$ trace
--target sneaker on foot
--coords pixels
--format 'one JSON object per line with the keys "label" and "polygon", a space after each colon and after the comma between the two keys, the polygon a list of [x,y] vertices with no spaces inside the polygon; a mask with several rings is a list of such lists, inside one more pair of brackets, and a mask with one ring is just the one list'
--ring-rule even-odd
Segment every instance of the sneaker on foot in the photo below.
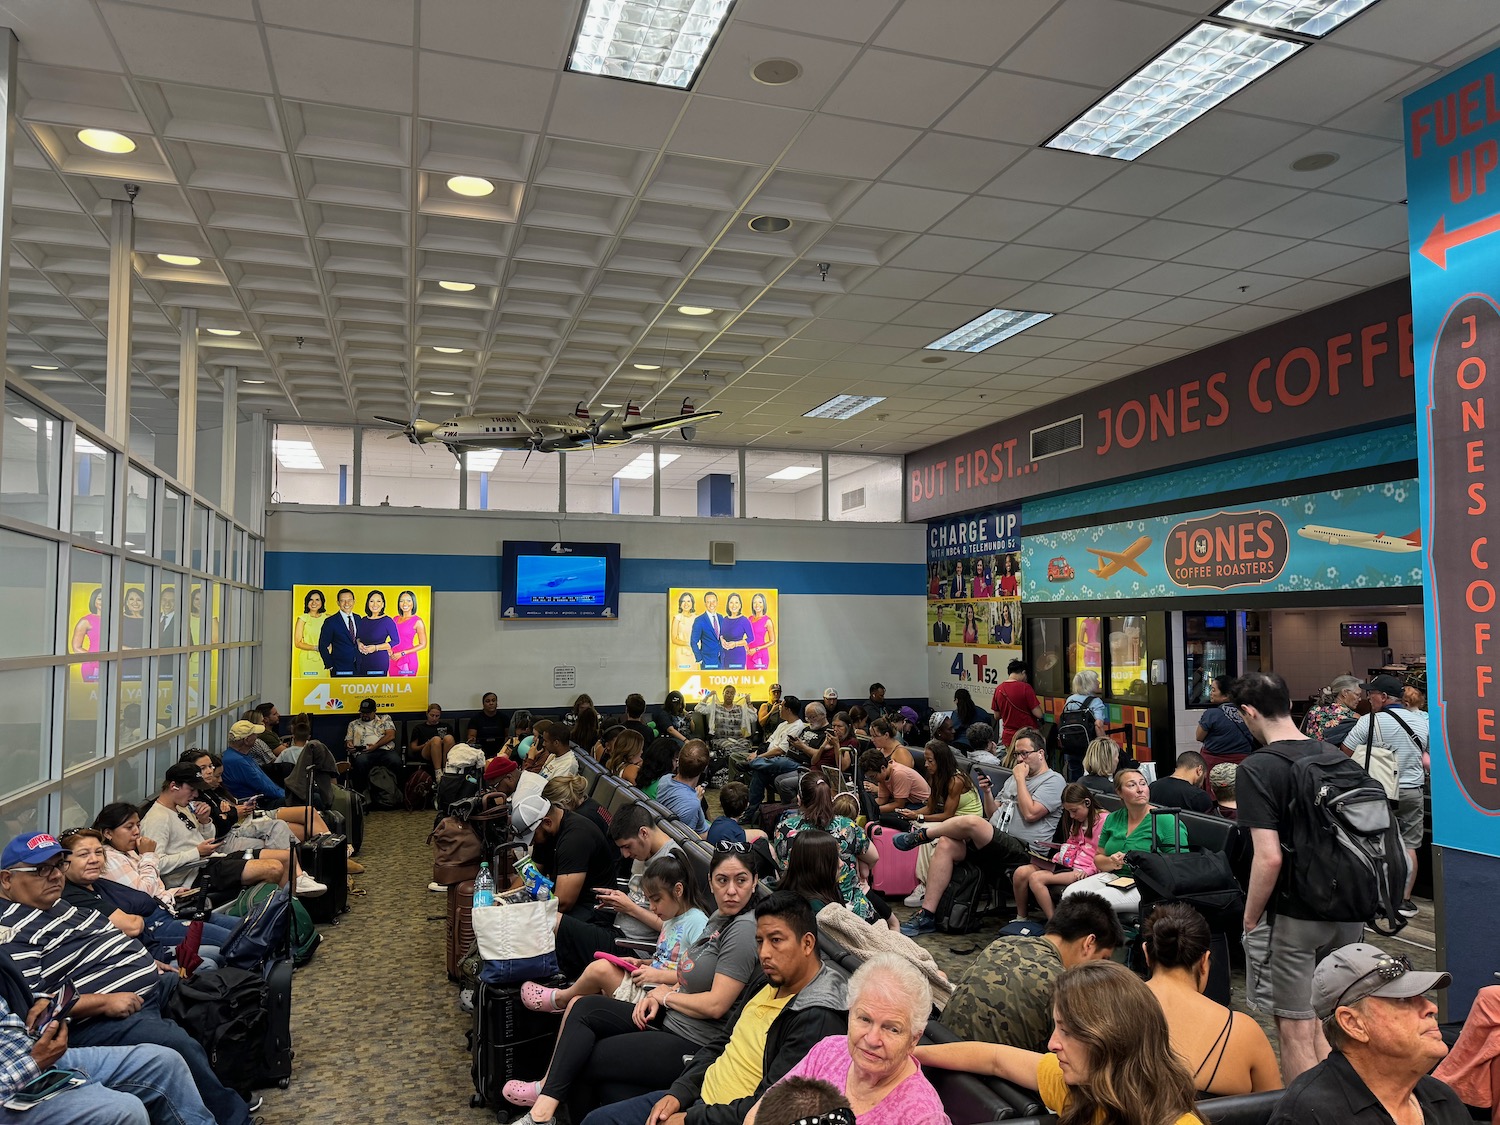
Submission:
{"label": "sneaker on foot", "polygon": [[937,931],[935,916],[925,910],[920,911],[900,927],[900,931],[905,937],[914,938],[926,934],[931,934]]}
{"label": "sneaker on foot", "polygon": [[430,882],[427,889],[431,892],[443,893],[447,890],[446,886],[443,884],[435,882]]}
{"label": "sneaker on foot", "polygon": [[890,840],[897,850],[906,851],[914,850],[927,842],[926,830],[920,828],[897,834]]}
{"label": "sneaker on foot", "polygon": [[925,884],[919,883],[911,894],[904,899],[904,905],[911,907],[921,907],[925,898],[926,890]]}
{"label": "sneaker on foot", "polygon": [[322,883],[314,879],[306,873],[298,874],[296,885],[296,894],[301,897],[315,897],[326,893],[328,888]]}
{"label": "sneaker on foot", "polygon": [[1413,900],[1409,899],[1404,899],[1398,907],[1398,912],[1403,916],[1409,918],[1417,916],[1419,912],[1419,908]]}
{"label": "sneaker on foot", "polygon": [[247,1103],[247,1111],[253,1113],[262,1108],[264,1099],[262,1095],[256,1094]]}

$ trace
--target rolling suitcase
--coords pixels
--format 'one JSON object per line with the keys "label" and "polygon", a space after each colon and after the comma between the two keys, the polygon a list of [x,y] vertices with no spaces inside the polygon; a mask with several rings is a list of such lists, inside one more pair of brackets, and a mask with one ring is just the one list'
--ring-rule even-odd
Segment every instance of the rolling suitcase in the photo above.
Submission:
{"label": "rolling suitcase", "polygon": [[293,964],[289,958],[279,958],[268,963],[265,970],[265,1006],[267,1018],[265,1047],[261,1086],[276,1085],[283,1089],[288,1087],[292,1071],[293,1052],[291,1031]]}
{"label": "rolling suitcase", "polygon": [[299,863],[300,869],[328,887],[324,895],[299,899],[315,925],[335,923],[348,908],[348,893],[347,842],[343,836],[325,835],[311,838],[299,845]]}
{"label": "rolling suitcase", "polygon": [[873,889],[885,895],[903,898],[911,893],[917,885],[917,861],[920,850],[901,851],[896,849],[892,841],[897,832],[882,825],[873,825],[868,831],[880,858],[874,869],[872,880]]}
{"label": "rolling suitcase", "polygon": [[535,1079],[544,1074],[550,1062],[559,1026],[559,1015],[531,1012],[521,1003],[519,987],[490,985],[480,982],[475,998],[472,1027],[470,1032],[471,1074],[476,1089],[470,1103],[472,1107],[488,1106],[499,1111],[506,1105],[501,1092],[505,1083],[513,1079]]}
{"label": "rolling suitcase", "polygon": [[458,884],[447,886],[446,952],[446,971],[450,981],[461,982],[459,964],[475,940],[472,924],[474,885],[471,879]]}
{"label": "rolling suitcase", "polygon": [[352,845],[356,856],[360,853],[363,842],[365,799],[362,795],[340,785],[335,785],[332,803],[333,810],[340,814],[344,822],[343,834]]}

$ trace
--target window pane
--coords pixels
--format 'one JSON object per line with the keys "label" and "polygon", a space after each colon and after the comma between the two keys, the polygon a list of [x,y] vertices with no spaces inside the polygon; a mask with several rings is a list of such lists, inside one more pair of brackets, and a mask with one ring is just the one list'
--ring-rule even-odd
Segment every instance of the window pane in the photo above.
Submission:
{"label": "window pane", "polygon": [[[70,580],[68,619],[70,623],[69,653],[97,653],[108,648],[104,636],[106,624],[111,623],[115,615],[115,602],[107,583],[107,560],[101,553],[72,547],[69,552]],[[73,665],[72,676],[93,682],[98,678],[97,660]]]}
{"label": "window pane", "polygon": [[[535,511],[556,512],[559,507],[558,468],[557,455],[533,453],[528,460],[524,452],[507,451],[485,471],[496,451],[471,451],[468,455],[468,506],[476,510]],[[374,435],[367,432],[365,450],[374,445]]]}
{"label": "window pane", "polygon": [[189,566],[195,570],[206,570],[205,564],[209,514],[206,509],[199,504],[193,503],[189,523],[189,535],[187,551]]}
{"label": "window pane", "polygon": [[1091,671],[1098,675],[1102,674],[1102,617],[1082,617],[1073,619],[1073,634],[1069,648],[1068,670],[1070,685],[1073,676],[1082,671]]}
{"label": "window pane", "polygon": [[707,447],[695,447],[680,441],[661,444],[662,515],[730,517],[738,514],[738,450]]}
{"label": "window pane", "polygon": [[172,728],[179,725],[188,717],[182,710],[178,677],[175,673],[176,663],[168,658],[158,658],[156,675],[154,699],[155,716],[158,731]]}
{"label": "window pane", "polygon": [[[127,561],[124,565],[124,589],[122,599],[122,613],[119,648],[130,650],[142,649],[151,646],[152,607],[156,600],[151,568],[142,563]],[[143,662],[137,659],[125,661],[123,674],[125,679],[138,685],[144,671]]]}
{"label": "window pane", "polygon": [[653,510],[652,447],[646,443],[573,452],[565,456],[567,480],[567,505],[570,513],[591,513],[651,515]]}
{"label": "window pane", "polygon": [[146,752],[137,752],[127,757],[117,759],[115,766],[114,791],[114,799],[135,802],[143,801],[148,795],[146,787]]}
{"label": "window pane", "polygon": [[1147,694],[1149,660],[1145,641],[1146,619],[1142,616],[1128,616],[1108,619],[1110,656],[1110,687],[1112,695],[1144,700]]}
{"label": "window pane", "polygon": [[154,550],[153,533],[154,501],[155,478],[131,464],[128,470],[128,488],[125,509],[125,547],[134,553],[149,555]]}
{"label": "window pane", "polygon": [[65,782],[61,794],[61,808],[58,826],[59,833],[70,827],[90,826],[103,804],[101,797],[104,771],[96,771],[85,777]]}
{"label": "window pane", "polygon": [[52,695],[50,669],[38,668],[0,672],[0,731],[4,732],[6,751],[0,755],[0,795],[12,793],[45,779],[49,773],[49,738]]}
{"label": "window pane", "polygon": [[822,475],[820,454],[801,452],[751,452],[746,455],[746,487],[749,493],[747,510],[751,518],[822,520]]}
{"label": "window pane", "polygon": [[58,552],[56,544],[30,536],[0,529],[0,586],[7,609],[5,621],[5,655],[13,657],[51,655],[55,650],[56,579]]}
{"label": "window pane", "polygon": [[73,447],[73,506],[71,529],[76,534],[92,537],[101,542],[106,542],[111,529],[114,455],[94,443],[81,433],[75,433]]}
{"label": "window pane", "polygon": [[225,563],[226,543],[228,531],[228,522],[223,518],[216,515],[212,518],[211,572],[216,575],[223,576]]}
{"label": "window pane", "polygon": [[829,459],[829,519],[836,521],[899,522],[902,517],[902,463],[899,458],[831,455]]}
{"label": "window pane", "polygon": [[7,839],[19,834],[48,829],[56,826],[49,825],[47,815],[48,797],[44,796],[23,802],[7,803],[0,811],[0,822]]}
{"label": "window pane", "polygon": [[[385,505],[400,507],[458,508],[458,465],[456,460],[441,444],[413,445],[400,433],[381,436],[374,431],[367,431],[363,445],[361,503],[368,506]],[[542,456],[538,454],[532,458],[534,464]]]}
{"label": "window pane", "polygon": [[3,446],[4,458],[0,473],[0,513],[50,527],[58,527],[61,466],[60,422],[7,388],[5,395]]}
{"label": "window pane", "polygon": [[182,495],[171,488],[165,488],[163,501],[161,558],[168,563],[179,563],[183,537],[182,527],[184,504]]}
{"label": "window pane", "polygon": [[[277,424],[273,434],[272,490],[273,502],[324,505],[352,504],[354,431],[351,427],[326,427]],[[365,447],[367,454],[373,444],[384,445],[385,431],[371,430],[366,432]]]}
{"label": "window pane", "polygon": [[230,534],[232,546],[228,577],[236,581],[244,581],[244,569],[246,554],[246,534],[242,529],[231,527]]}
{"label": "window pane", "polygon": [[1026,621],[1032,665],[1032,685],[1038,695],[1045,697],[1060,697],[1071,693],[1063,658],[1063,621],[1059,618],[1031,618]]}
{"label": "window pane", "polygon": [[121,670],[118,662],[106,660],[101,663],[99,680],[91,682],[69,677],[66,691],[63,730],[63,769],[68,769],[103,756],[104,746],[101,700],[105,685]]}

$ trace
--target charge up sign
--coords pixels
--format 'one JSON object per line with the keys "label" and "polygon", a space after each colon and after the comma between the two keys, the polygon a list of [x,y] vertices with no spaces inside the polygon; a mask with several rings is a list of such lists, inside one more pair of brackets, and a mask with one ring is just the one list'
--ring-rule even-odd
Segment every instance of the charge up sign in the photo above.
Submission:
{"label": "charge up sign", "polygon": [[1430,559],[1425,569],[1429,701],[1432,714],[1433,834],[1437,844],[1488,855],[1500,854],[1500,620],[1500,509],[1500,441],[1488,440],[1500,417],[1500,118],[1500,51],[1440,78],[1405,99],[1406,153],[1423,536]]}

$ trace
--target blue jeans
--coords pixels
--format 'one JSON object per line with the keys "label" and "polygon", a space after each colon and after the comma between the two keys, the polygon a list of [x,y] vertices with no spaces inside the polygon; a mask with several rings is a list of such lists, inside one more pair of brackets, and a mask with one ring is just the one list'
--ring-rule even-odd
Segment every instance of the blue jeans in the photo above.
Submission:
{"label": "blue jeans", "polygon": [[56,1065],[86,1072],[89,1082],[42,1103],[15,1117],[32,1125],[71,1125],[82,1121],[95,1125],[213,1125],[214,1119],[199,1096],[185,1062],[172,1050],[151,1043],[125,1047],[69,1047]]}
{"label": "blue jeans", "polygon": [[[147,919],[147,927],[153,937],[164,944],[175,947],[185,939],[189,923],[172,915],[162,906]],[[233,919],[233,924],[226,926],[222,920],[211,919],[204,921],[201,946],[223,947],[237,926],[240,919]]]}
{"label": "blue jeans", "polygon": [[174,989],[179,978],[174,974],[166,974],[158,978],[155,992],[145,998],[144,1005],[139,1011],[124,1019],[101,1017],[92,1018],[70,1029],[70,1044],[77,1047],[156,1044],[169,1048],[185,1062],[199,1095],[218,1125],[247,1125],[250,1120],[246,1103],[239,1095],[225,1087],[214,1073],[203,1047],[178,1025],[162,1016],[161,1006]]}
{"label": "blue jeans", "polygon": [[748,811],[752,812],[758,810],[765,796],[766,790],[774,778],[788,772],[796,771],[799,767],[796,761],[783,755],[775,757],[760,757],[745,763],[749,773],[749,790]]}
{"label": "blue jeans", "polygon": [[584,1117],[581,1125],[644,1125],[648,1115],[657,1102],[668,1094],[670,1090],[660,1090],[597,1108]]}

